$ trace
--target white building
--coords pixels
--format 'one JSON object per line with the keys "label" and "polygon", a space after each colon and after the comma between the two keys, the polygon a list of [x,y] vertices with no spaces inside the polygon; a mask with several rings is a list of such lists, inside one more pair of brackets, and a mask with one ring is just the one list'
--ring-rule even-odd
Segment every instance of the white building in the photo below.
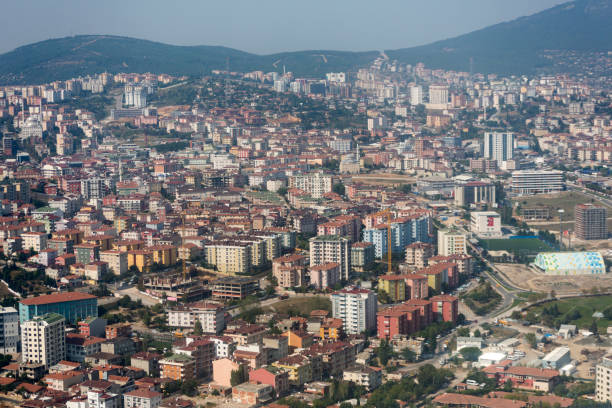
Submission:
{"label": "white building", "polygon": [[0,306],[0,354],[6,354],[17,353],[20,339],[19,328],[19,315],[17,310],[12,307],[4,307]]}
{"label": "white building", "polygon": [[483,153],[485,158],[498,161],[497,162],[501,168],[502,162],[512,159],[514,150],[515,140],[514,134],[510,132],[486,132],[484,136]]}
{"label": "white building", "polygon": [[601,402],[612,402],[612,383],[610,380],[612,376],[612,354],[607,356],[603,357],[602,361],[596,366],[596,377],[595,381],[596,385],[595,394],[595,400]]}
{"label": "white building", "polygon": [[196,321],[199,320],[201,324],[203,333],[214,334],[220,333],[225,327],[224,315],[225,313],[223,306],[217,303],[205,302],[199,302],[180,307],[176,307],[168,310],[168,324],[170,327],[185,328],[194,328]]}
{"label": "white building", "polygon": [[331,294],[332,310],[333,318],[338,318],[342,320],[344,332],[348,334],[358,334],[363,332],[367,332],[376,328],[377,299],[377,295],[370,290],[353,287],[349,287]]}
{"label": "white building", "polygon": [[448,104],[449,94],[449,89],[447,85],[429,85],[429,103],[432,105],[438,105],[442,106]]}
{"label": "white building", "polygon": [[339,73],[327,73],[326,76],[327,81],[332,82],[341,83],[345,83],[346,81],[346,73],[342,72],[337,72]]}
{"label": "white building", "polygon": [[461,233],[458,231],[442,230],[438,230],[438,255],[447,256],[458,254],[467,254],[467,238],[466,234]]}
{"label": "white building", "polygon": [[501,236],[501,217],[499,213],[492,211],[483,211],[479,212],[471,212],[470,216],[471,218],[471,231],[477,235],[489,237]]}
{"label": "white building", "polygon": [[311,238],[309,242],[310,256],[310,267],[330,263],[336,263],[340,265],[340,271],[342,279],[348,280],[350,276],[351,265],[350,240],[346,238],[335,235],[324,235]]}
{"label": "white building", "polygon": [[48,242],[48,235],[43,232],[32,231],[32,232],[21,233],[22,243],[22,247],[27,250],[33,249],[34,251],[39,252],[47,248]]}
{"label": "white building", "polygon": [[565,185],[563,173],[557,170],[520,170],[512,172],[512,191],[521,195],[557,192],[565,189]]}
{"label": "white building", "polygon": [[64,316],[54,313],[49,313],[24,322],[21,328],[22,354],[22,361],[25,363],[44,364],[47,369],[51,366],[66,358],[66,343],[65,332],[66,322]]}
{"label": "white building", "polygon": [[156,408],[160,405],[162,397],[161,393],[148,389],[141,388],[129,392],[124,394],[123,395],[124,408]]}
{"label": "white building", "polygon": [[348,368],[343,371],[343,380],[345,381],[352,382],[369,390],[372,390],[378,387],[382,384],[382,370],[363,365],[355,365]]}
{"label": "white building", "polygon": [[410,102],[412,106],[415,106],[423,103],[423,90],[421,86],[412,86],[410,89]]}
{"label": "white building", "polygon": [[289,179],[289,188],[296,188],[304,191],[311,195],[314,198],[322,198],[324,194],[332,191],[334,179],[333,176],[318,172],[309,174],[292,176]]}
{"label": "white building", "polygon": [[98,178],[90,178],[81,180],[81,194],[86,201],[93,198],[104,198],[104,184],[102,179]]}

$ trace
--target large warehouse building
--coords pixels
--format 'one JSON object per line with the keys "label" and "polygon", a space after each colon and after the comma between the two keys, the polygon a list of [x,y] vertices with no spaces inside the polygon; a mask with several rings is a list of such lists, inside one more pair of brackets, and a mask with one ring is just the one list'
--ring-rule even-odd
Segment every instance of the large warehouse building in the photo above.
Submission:
{"label": "large warehouse building", "polygon": [[544,273],[551,275],[574,275],[597,274],[602,274],[606,273],[605,263],[600,252],[560,252],[558,253],[539,253],[536,257],[534,266]]}

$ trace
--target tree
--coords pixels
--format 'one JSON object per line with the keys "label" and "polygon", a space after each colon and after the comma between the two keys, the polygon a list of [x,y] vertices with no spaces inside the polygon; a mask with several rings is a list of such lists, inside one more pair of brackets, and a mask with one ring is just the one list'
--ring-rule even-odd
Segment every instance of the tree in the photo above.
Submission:
{"label": "tree", "polygon": [[199,319],[197,319],[194,326],[194,330],[193,331],[194,335],[199,336],[203,334],[203,330],[201,322]]}
{"label": "tree", "polygon": [[537,341],[536,337],[534,333],[529,333],[525,334],[525,339],[529,344],[532,348],[536,348],[537,342]]}
{"label": "tree", "polygon": [[376,350],[376,354],[378,358],[379,362],[381,366],[385,366],[392,357],[393,355],[393,351],[391,346],[388,341],[389,340],[383,339],[380,344],[378,348]]}
{"label": "tree", "polygon": [[416,362],[416,353],[408,348],[403,348],[405,349],[401,350],[401,357],[406,361],[411,363]]}
{"label": "tree", "polygon": [[241,384],[247,381],[248,379],[246,372],[241,368],[236,369],[238,370],[233,370],[231,373],[230,382],[232,386],[237,386],[235,385]]}
{"label": "tree", "polygon": [[511,380],[509,379],[504,383],[503,390],[503,391],[508,392],[512,392],[513,386],[513,384]]}
{"label": "tree", "polygon": [[343,196],[345,193],[345,187],[343,183],[341,182],[337,182],[339,183],[334,184],[332,188],[332,191],[337,194]]}
{"label": "tree", "polygon": [[598,327],[596,319],[593,319],[592,323],[590,327],[590,330],[597,339],[599,341],[600,339],[599,334]]}
{"label": "tree", "polygon": [[480,349],[476,347],[465,347],[460,350],[460,353],[464,359],[464,360],[473,362],[477,361],[481,353]]}

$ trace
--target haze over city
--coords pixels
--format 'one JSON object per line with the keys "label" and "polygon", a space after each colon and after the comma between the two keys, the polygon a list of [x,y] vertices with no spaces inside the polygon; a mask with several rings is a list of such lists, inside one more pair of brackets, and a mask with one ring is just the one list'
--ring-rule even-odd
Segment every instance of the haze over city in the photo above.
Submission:
{"label": "haze over city", "polygon": [[[18,46],[47,39],[82,34],[106,34],[128,36],[179,45],[221,45],[259,54],[312,49],[324,49],[357,51],[403,48],[424,44],[462,34],[490,25],[537,12],[564,2],[560,0],[468,0],[456,1],[450,0],[416,1],[386,0],[375,3],[364,0],[311,1],[306,3],[276,0],[256,1],[243,0],[221,1],[185,0],[173,7],[168,1],[152,0],[147,2],[110,0],[101,2],[72,0],[47,1],[43,0],[25,1],[5,2],[0,17],[0,52],[9,51]],[[22,18],[28,18],[28,30],[22,28]]]}
{"label": "haze over city", "polygon": [[87,1],[7,1],[0,4],[0,408],[611,408],[612,392],[612,0],[577,0],[562,4],[555,0],[310,1]]}

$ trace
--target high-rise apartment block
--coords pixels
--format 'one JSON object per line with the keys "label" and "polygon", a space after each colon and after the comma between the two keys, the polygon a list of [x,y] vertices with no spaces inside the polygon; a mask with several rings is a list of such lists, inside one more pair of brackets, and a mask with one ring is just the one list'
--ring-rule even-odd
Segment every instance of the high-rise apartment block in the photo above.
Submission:
{"label": "high-rise apartment block", "polygon": [[608,233],[606,221],[607,215],[607,211],[605,207],[598,205],[588,203],[586,204],[579,204],[575,206],[575,230],[576,238],[584,240],[588,240],[607,239]]}
{"label": "high-rise apartment block", "polygon": [[458,231],[444,230],[438,230],[438,254],[440,255],[447,256],[457,254],[467,254],[467,235]]}
{"label": "high-rise apartment block", "polygon": [[496,160],[499,166],[503,162],[512,159],[513,157],[515,138],[514,134],[510,132],[486,132],[484,136],[483,149],[484,158]]}
{"label": "high-rise apartment block", "polygon": [[310,194],[314,198],[322,198],[324,194],[332,191],[333,183],[333,176],[321,173],[314,173],[310,174],[293,176],[289,178],[289,188],[296,188],[304,191]]}
{"label": "high-rise apartment block", "polygon": [[20,340],[19,329],[19,315],[16,309],[12,307],[0,307],[0,353],[5,354],[18,353],[18,345]]}
{"label": "high-rise apartment block", "polygon": [[423,103],[423,90],[421,86],[412,86],[410,89],[410,102],[412,106],[415,106]]}
{"label": "high-rise apartment block", "polygon": [[348,334],[358,334],[365,331],[369,331],[376,328],[377,298],[375,293],[369,290],[352,287],[335,292],[331,296],[333,317],[342,319],[344,332]]}
{"label": "high-rise apartment block", "polygon": [[328,235],[326,236],[318,236],[310,239],[310,266],[314,266],[332,262],[336,263],[340,265],[341,278],[347,280],[350,278],[351,262],[350,241],[346,238],[333,235]]}
{"label": "high-rise apartment block", "polygon": [[65,333],[66,321],[64,317],[56,313],[50,313],[45,315],[36,317],[22,323],[21,331],[22,349],[22,362],[30,364],[44,364],[46,369],[62,360],[66,359],[66,337]]}
{"label": "high-rise apartment block", "polygon": [[595,393],[595,400],[599,402],[612,402],[612,384],[611,380],[612,374],[612,355],[607,356],[603,357],[602,361],[596,366]]}
{"label": "high-rise apartment block", "polygon": [[444,105],[448,104],[449,96],[449,90],[448,86],[444,85],[429,85],[429,103],[433,105]]}

